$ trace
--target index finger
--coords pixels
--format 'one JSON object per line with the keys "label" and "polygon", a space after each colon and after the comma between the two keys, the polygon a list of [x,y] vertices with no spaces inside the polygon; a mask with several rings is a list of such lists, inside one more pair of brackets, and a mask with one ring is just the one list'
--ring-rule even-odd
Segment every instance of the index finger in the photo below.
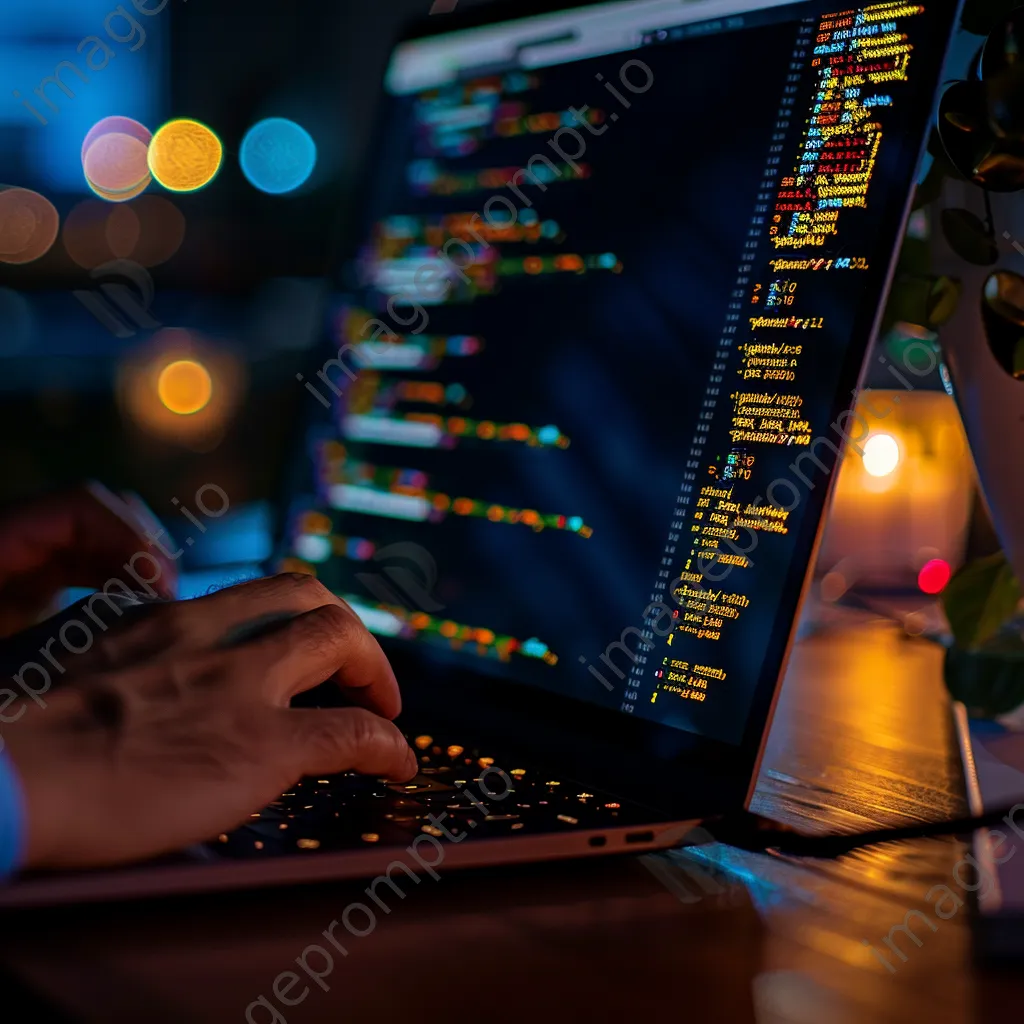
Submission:
{"label": "index finger", "polygon": [[238,646],[232,653],[236,659],[230,667],[231,674],[249,687],[254,676],[262,678],[265,692],[274,703],[286,705],[292,697],[329,679],[334,680],[356,703],[391,720],[401,712],[401,700],[397,682],[383,650],[348,605],[327,604],[276,623],[271,631]]}
{"label": "index finger", "polygon": [[406,782],[417,774],[418,764],[416,755],[396,726],[361,709],[349,708],[328,710],[288,709],[277,713],[277,721],[287,744],[286,755],[294,759],[294,773],[305,775],[333,774],[344,771],[356,771],[362,774],[387,778],[396,782]]}

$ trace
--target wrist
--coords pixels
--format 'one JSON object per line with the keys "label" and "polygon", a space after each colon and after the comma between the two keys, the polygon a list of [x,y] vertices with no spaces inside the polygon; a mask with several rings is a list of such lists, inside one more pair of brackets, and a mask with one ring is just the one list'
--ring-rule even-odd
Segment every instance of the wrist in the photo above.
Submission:
{"label": "wrist", "polygon": [[36,870],[56,867],[60,851],[67,845],[62,841],[62,834],[75,803],[76,791],[84,770],[84,748],[92,738],[90,730],[81,728],[74,718],[77,702],[73,700],[74,694],[67,692],[51,700],[44,711],[29,722],[27,716],[8,731],[6,748],[0,757],[6,756],[13,778],[17,780],[21,801],[20,868]]}
{"label": "wrist", "polygon": [[0,880],[11,877],[23,867],[26,861],[27,841],[27,822],[25,794],[20,776],[13,761],[0,746]]}

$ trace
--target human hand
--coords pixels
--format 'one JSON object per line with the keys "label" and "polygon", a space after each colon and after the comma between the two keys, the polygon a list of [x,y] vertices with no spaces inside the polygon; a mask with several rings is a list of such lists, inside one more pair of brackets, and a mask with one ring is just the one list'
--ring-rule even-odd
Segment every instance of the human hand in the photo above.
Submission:
{"label": "human hand", "polygon": [[[27,709],[3,737],[23,783],[28,811],[27,867],[51,869],[107,866],[173,851],[237,826],[303,776],[354,770],[403,782],[416,774],[416,758],[398,729],[387,720],[401,710],[398,687],[385,655],[352,610],[311,577],[285,575],[243,584],[194,601],[153,605],[146,615],[97,640],[91,670],[55,693],[44,710]],[[290,698],[332,677],[362,707],[325,710],[290,709]],[[220,646],[224,636],[245,621],[290,614],[294,617],[272,631],[230,647]]]}
{"label": "human hand", "polygon": [[8,636],[33,624],[61,590],[70,587],[100,588],[109,578],[124,575],[124,564],[141,552],[156,561],[161,573],[151,586],[161,597],[174,597],[177,572],[173,561],[145,537],[145,527],[137,511],[101,485],[94,483],[66,492],[29,501],[0,516],[0,636]]}

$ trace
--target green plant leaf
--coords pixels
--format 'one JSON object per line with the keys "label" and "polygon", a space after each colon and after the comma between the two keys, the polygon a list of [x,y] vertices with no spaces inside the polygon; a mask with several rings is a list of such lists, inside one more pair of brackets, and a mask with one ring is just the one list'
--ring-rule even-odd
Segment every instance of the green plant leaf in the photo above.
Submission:
{"label": "green plant leaf", "polygon": [[942,191],[943,184],[948,174],[947,168],[944,163],[940,164],[937,160],[934,160],[924,180],[917,185],[912,203],[912,209],[916,210],[924,207],[938,199]]}
{"label": "green plant leaf", "polygon": [[1024,703],[1024,645],[1018,636],[1012,644],[1005,642],[995,647],[988,646],[976,651],[952,647],[947,650],[944,665],[944,677],[950,694],[965,705],[971,718],[992,718],[1011,712]]}
{"label": "green plant leaf", "polygon": [[907,234],[903,239],[897,265],[897,274],[915,277],[924,277],[932,274],[933,258],[932,248],[928,240],[915,238]]}
{"label": "green plant leaf", "polygon": [[946,322],[953,314],[957,308],[962,291],[962,284],[957,280],[945,276],[934,279],[928,301],[927,326],[933,330]]}
{"label": "green plant leaf", "polygon": [[985,224],[973,213],[965,209],[953,208],[944,208],[940,215],[940,226],[946,242],[957,256],[976,265],[987,266],[995,263],[998,258],[998,250],[995,242]]}
{"label": "green plant leaf", "polygon": [[892,284],[884,319],[890,325],[901,321],[923,327],[927,324],[929,303],[932,293],[933,279],[927,276],[914,277],[907,274],[900,274]]}
{"label": "green plant leaf", "polygon": [[1021,599],[1021,589],[1002,552],[967,564],[956,573],[943,592],[942,599],[944,610],[957,645],[965,649],[975,649],[992,638],[1013,615]]}

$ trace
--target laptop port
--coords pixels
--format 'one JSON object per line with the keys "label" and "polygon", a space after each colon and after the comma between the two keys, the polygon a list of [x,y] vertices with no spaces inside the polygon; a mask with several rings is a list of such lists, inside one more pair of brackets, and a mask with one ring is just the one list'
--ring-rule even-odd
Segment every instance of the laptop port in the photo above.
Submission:
{"label": "laptop port", "polygon": [[626,843],[641,843],[652,842],[655,838],[655,833],[651,830],[646,831],[627,833],[625,837]]}
{"label": "laptop port", "polygon": [[602,847],[606,845],[607,841],[606,836],[593,836],[588,840],[590,847]]}

